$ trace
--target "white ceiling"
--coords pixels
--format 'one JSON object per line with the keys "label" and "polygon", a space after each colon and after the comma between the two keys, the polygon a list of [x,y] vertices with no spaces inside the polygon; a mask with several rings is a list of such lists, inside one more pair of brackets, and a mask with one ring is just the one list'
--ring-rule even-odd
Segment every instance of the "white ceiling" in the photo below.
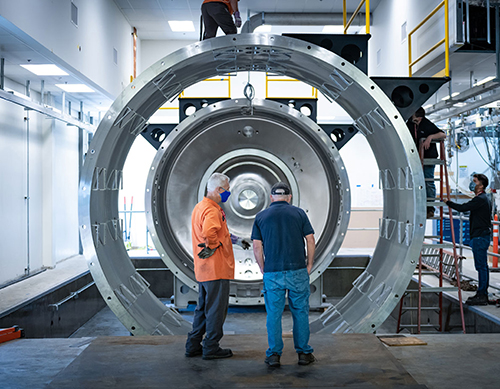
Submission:
{"label": "white ceiling", "polygon": [[[139,38],[143,40],[163,40],[167,39],[182,40],[198,40],[200,35],[200,20],[202,0],[114,0],[114,1],[130,24],[137,29]],[[243,22],[247,19],[248,11],[251,15],[262,12],[293,12],[302,13],[306,12],[317,13],[342,13],[343,5],[343,0],[242,0],[238,3]],[[195,32],[186,33],[178,32],[172,32],[168,24],[168,20],[192,21],[195,27]],[[353,12],[359,4],[361,0],[347,0],[347,9],[349,13]],[[375,10],[381,0],[370,0],[371,13]],[[308,32],[306,27],[302,27],[302,32]]]}

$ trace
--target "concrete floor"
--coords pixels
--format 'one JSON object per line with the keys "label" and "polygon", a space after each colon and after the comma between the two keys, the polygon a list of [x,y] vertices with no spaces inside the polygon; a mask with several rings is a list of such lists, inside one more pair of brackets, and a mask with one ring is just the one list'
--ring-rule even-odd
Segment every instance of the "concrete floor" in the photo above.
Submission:
{"label": "concrete floor", "polygon": [[[284,359],[286,366],[276,373],[267,371],[263,362],[266,345],[265,307],[231,307],[225,325],[224,346],[231,345],[235,352],[249,354],[242,358],[216,362],[218,368],[217,387],[265,387],[264,382],[270,387],[363,387],[371,387],[490,388],[498,387],[496,367],[500,358],[500,334],[475,334],[417,335],[428,344],[423,346],[390,347],[380,344],[382,348],[377,348],[374,343],[375,335],[365,335],[370,347],[365,348],[363,338],[351,343],[348,335],[335,335],[337,344],[331,340],[332,335],[312,335],[311,342],[321,357],[318,364],[303,372],[312,371],[329,379],[317,380],[315,376],[308,380],[298,374],[291,340],[287,333],[292,327],[290,312],[284,312],[283,325],[286,346]],[[67,339],[22,339],[0,344],[0,388],[78,387],[79,383],[70,384],[68,380],[80,371],[74,367],[93,359],[83,354],[89,345],[99,345],[98,354],[108,355],[109,361],[117,363],[95,372],[92,363],[84,368],[89,374],[100,375],[101,380],[85,387],[121,387],[113,376],[106,377],[106,373],[119,365],[121,356],[135,352],[135,346],[145,354],[137,364],[143,366],[161,349],[161,353],[166,359],[159,365],[159,377],[163,375],[162,368],[174,373],[179,369],[189,376],[190,371],[185,369],[187,360],[177,354],[182,348],[183,338],[177,339],[177,353],[166,344],[164,348],[158,348],[166,339],[148,341],[139,348],[135,342],[140,338],[132,337],[109,309],[105,308]],[[32,288],[25,288],[28,281],[38,288],[54,282],[53,274],[58,273],[67,278],[86,270],[82,258],[74,258],[63,265],[0,291],[0,307],[6,308],[13,303],[12,298],[23,301],[31,299]],[[205,364],[212,361],[195,360],[191,366],[198,379],[190,381],[191,387],[213,387],[203,372]],[[240,371],[239,375],[248,376],[248,372],[253,372],[260,377],[260,382],[234,381],[234,373],[223,366],[232,366]],[[500,318],[500,310],[494,306],[472,308],[490,316],[494,320]],[[171,387],[164,381],[154,381],[155,371],[149,372],[153,380],[146,384],[136,382],[134,387]],[[377,331],[377,335],[394,333],[396,326],[395,320],[390,319]],[[464,274],[476,277],[471,254],[466,252],[467,259],[464,263]],[[350,347],[358,359],[339,360],[338,354]],[[378,374],[384,370],[400,374],[398,383],[385,380],[386,376]],[[374,373],[363,381],[349,380],[350,374],[358,376],[364,371]],[[500,273],[491,273],[491,286],[500,286]],[[180,312],[184,318],[191,321],[194,306]],[[376,367],[374,356],[385,360],[390,368]],[[120,351],[111,347],[116,336],[121,337]],[[319,316],[321,312],[311,312],[310,321]],[[336,381],[334,376],[328,375],[334,370],[340,378]],[[241,347],[244,342],[252,344],[250,348]],[[290,381],[288,375],[294,376],[298,381]],[[463,299],[472,293],[464,292]],[[78,267],[71,269],[73,263],[77,263]],[[359,360],[364,355],[371,358]],[[156,346],[147,342],[159,342]],[[343,375],[344,370],[352,373]],[[179,388],[186,387],[178,383]]]}
{"label": "concrete floor", "polygon": [[[303,368],[296,365],[296,357],[288,330],[292,328],[290,311],[284,313],[283,324],[285,343],[282,368],[278,371],[270,371],[263,362],[266,345],[265,312],[263,307],[245,308],[230,308],[226,322],[222,346],[233,348],[235,356],[230,360],[210,361],[185,359],[182,355],[185,337],[132,337],[107,307],[67,339],[22,339],[0,344],[0,388],[65,388],[90,387],[94,388],[127,387],[177,387],[181,388],[240,387],[254,388],[271,387],[338,387],[361,388],[379,387],[432,388],[498,388],[497,362],[500,358],[500,334],[440,335],[417,335],[428,344],[424,346],[387,347],[374,335],[311,335],[311,343],[319,360],[317,365]],[[180,312],[187,320],[191,320],[193,307]],[[310,319],[317,317],[321,312],[311,312]],[[129,378],[124,381],[120,378],[124,373]],[[396,324],[388,322],[388,329]],[[91,344],[92,352],[86,350]],[[181,381],[188,376],[190,381]]]}

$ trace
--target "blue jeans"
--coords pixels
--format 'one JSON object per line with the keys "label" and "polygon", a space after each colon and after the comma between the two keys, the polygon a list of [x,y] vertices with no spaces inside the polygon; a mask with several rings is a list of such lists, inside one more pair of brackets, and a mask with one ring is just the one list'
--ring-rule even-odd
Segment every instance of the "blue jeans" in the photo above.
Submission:
{"label": "blue jeans", "polygon": [[478,274],[478,284],[479,282],[477,293],[479,295],[488,295],[489,277],[489,271],[487,259],[487,250],[489,246],[490,241],[489,237],[477,237],[470,240],[470,244],[472,249],[474,260],[475,269],[477,270]]}
{"label": "blue jeans", "polygon": [[[436,195],[436,191],[435,182],[433,181],[425,181],[426,189],[426,195],[428,200],[430,198],[435,199]],[[425,179],[434,179],[435,165],[425,165],[424,167],[423,165],[423,170]]]}
{"label": "blue jeans", "polygon": [[310,294],[309,277],[307,269],[303,269],[277,272],[270,272],[264,273],[263,279],[264,283],[264,295],[267,314],[267,327],[269,348],[266,352],[266,357],[275,354],[281,355],[283,350],[282,329],[282,315],[285,305],[285,294],[288,289],[288,300],[293,320],[293,337],[296,353],[312,353],[314,349],[308,344],[310,335],[309,322],[309,298]]}

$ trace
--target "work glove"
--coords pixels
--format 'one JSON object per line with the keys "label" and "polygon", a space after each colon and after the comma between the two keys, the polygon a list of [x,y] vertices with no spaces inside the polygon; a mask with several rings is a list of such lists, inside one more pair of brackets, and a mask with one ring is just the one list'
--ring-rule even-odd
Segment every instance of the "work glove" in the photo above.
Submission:
{"label": "work glove", "polygon": [[216,247],[212,249],[208,248],[205,243],[201,243],[197,245],[199,246],[197,247],[202,247],[202,250],[198,253],[198,257],[202,259],[204,259],[208,258],[214,254],[217,249],[217,248],[221,246],[221,244],[220,244]]}
{"label": "work glove", "polygon": [[247,239],[243,238],[238,238],[236,242],[236,244],[243,248],[244,250],[248,250],[251,246],[251,242]]}
{"label": "work glove", "polygon": [[238,28],[240,28],[242,24],[242,21],[240,16],[240,12],[239,11],[235,11],[237,12],[234,12],[234,16],[235,26]]}

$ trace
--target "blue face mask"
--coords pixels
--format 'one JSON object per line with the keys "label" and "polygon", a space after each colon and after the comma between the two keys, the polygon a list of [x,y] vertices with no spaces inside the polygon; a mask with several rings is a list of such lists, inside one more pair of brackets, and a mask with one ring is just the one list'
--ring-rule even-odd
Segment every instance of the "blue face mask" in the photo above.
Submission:
{"label": "blue face mask", "polygon": [[473,191],[474,192],[476,185],[472,180],[469,185],[470,192],[471,191]]}
{"label": "blue face mask", "polygon": [[224,204],[227,201],[231,193],[230,191],[225,190],[224,192],[220,193],[221,200]]}

